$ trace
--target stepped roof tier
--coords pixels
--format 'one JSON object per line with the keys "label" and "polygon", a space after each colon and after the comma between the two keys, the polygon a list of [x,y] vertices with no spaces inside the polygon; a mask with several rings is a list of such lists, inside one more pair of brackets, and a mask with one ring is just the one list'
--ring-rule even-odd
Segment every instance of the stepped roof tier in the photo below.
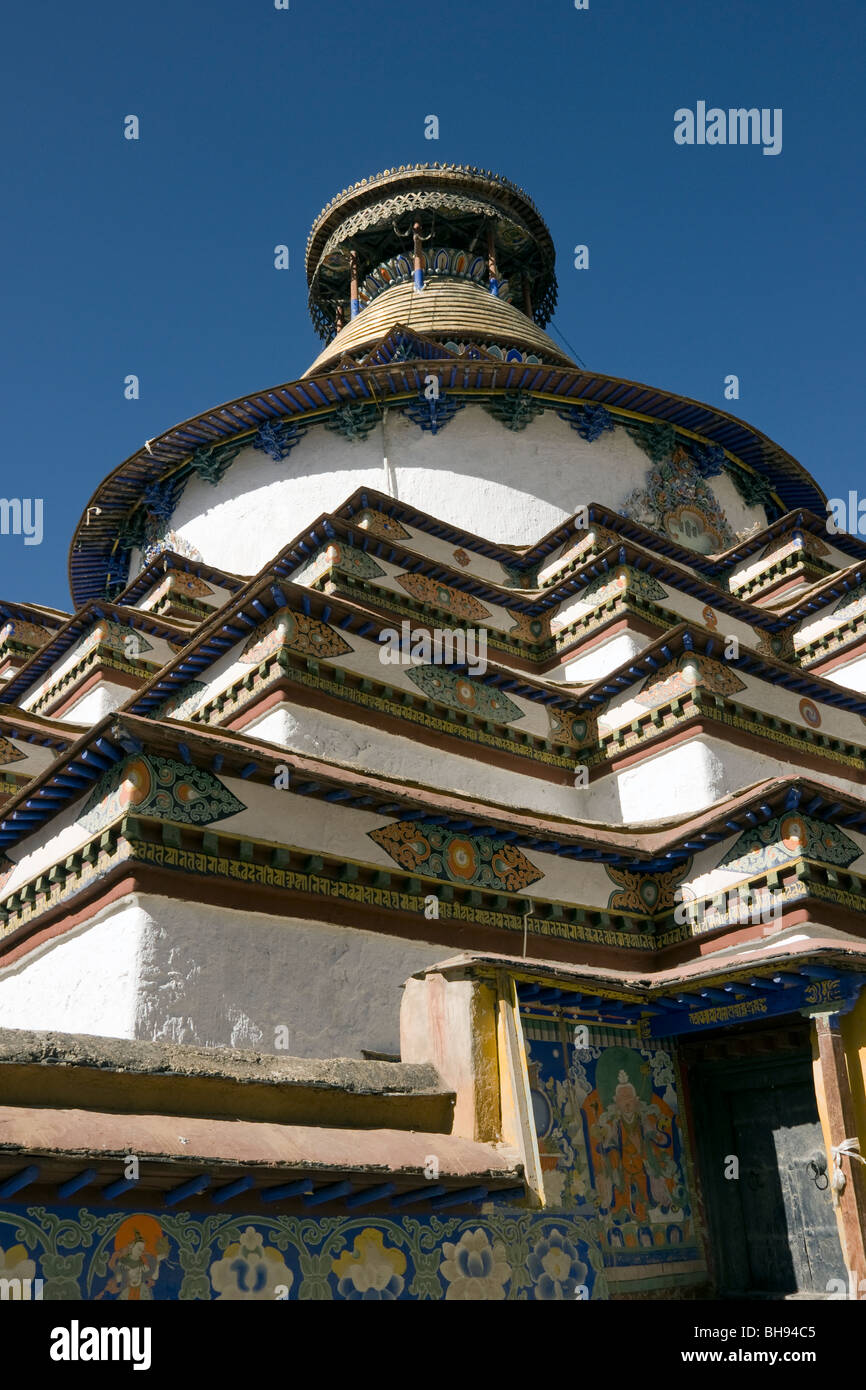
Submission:
{"label": "stepped roof tier", "polygon": [[[306,254],[311,310],[327,346],[305,376],[208,411],[150,441],[97,488],[76,531],[69,563],[74,612],[4,603],[0,653],[0,1123],[0,1241],[11,1195],[94,1218],[113,1240],[130,1212],[180,1243],[185,1220],[237,1219],[240,1253],[212,1247],[209,1283],[184,1285],[186,1298],[226,1289],[272,1213],[284,1243],[267,1257],[295,1298],[314,1265],[334,1296],[352,1296],[368,1277],[394,1296],[471,1296],[475,1266],[515,1297],[548,1287],[550,1255],[590,1297],[728,1286],[718,1261],[725,1199],[711,1193],[705,1226],[694,1173],[711,1174],[700,1095],[732,1048],[749,1068],[767,1051],[809,1074],[808,1142],[831,1154],[860,1124],[845,1089],[866,1048],[866,543],[827,529],[823,492],[803,467],[754,428],[711,406],[577,367],[544,331],[556,299],[552,240],[532,202],[509,181],[477,170],[433,165],[386,171],[335,198],[315,223]],[[828,1213],[822,1249],[866,1276],[866,1196],[850,1166],[837,1229]],[[615,1145],[635,1151],[632,1187],[616,1187]],[[144,1176],[122,1178],[122,1156],[133,1142]]]}

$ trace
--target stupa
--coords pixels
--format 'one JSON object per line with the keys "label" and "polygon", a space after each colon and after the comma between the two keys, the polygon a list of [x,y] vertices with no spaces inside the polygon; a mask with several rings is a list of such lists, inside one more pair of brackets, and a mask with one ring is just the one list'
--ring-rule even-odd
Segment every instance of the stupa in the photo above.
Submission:
{"label": "stupa", "polygon": [[827,527],[826,498],[807,470],[755,428],[712,406],[580,367],[548,332],[556,297],[553,241],[533,201],[509,180],[478,168],[415,164],[361,180],[332,201],[315,221],[306,252],[311,314],[325,346],[304,375],[206,411],[147,443],[109,475],[86,504],[70,549],[71,612],[4,602],[0,674],[0,1282],[52,1298],[585,1299],[821,1294],[866,1277],[864,1184],[854,1150],[866,1133],[866,918],[866,545]]}

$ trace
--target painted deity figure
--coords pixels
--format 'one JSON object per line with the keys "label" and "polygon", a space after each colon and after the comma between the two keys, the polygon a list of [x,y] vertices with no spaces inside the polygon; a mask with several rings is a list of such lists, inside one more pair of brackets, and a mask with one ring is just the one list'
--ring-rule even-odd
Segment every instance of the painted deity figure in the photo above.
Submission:
{"label": "painted deity figure", "polygon": [[120,1301],[153,1300],[152,1289],[158,1277],[159,1268],[169,1251],[169,1242],[164,1238],[158,1241],[153,1254],[146,1252],[146,1239],[136,1230],[131,1241],[114,1252],[109,1260],[110,1279],[103,1293]]}
{"label": "painted deity figure", "polygon": [[671,1190],[678,1178],[677,1165],[670,1156],[672,1118],[663,1102],[648,1103],[641,1100],[624,1070],[620,1070],[612,1102],[598,1116],[590,1128],[591,1146],[594,1152],[597,1188],[602,1211],[632,1216],[642,1223],[646,1221],[648,1207],[654,1207],[668,1213],[674,1204]]}

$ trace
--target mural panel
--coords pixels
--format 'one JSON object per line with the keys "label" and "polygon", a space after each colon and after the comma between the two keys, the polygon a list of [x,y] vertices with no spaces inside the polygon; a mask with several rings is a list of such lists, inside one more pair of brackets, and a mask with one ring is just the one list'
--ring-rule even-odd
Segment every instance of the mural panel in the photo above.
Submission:
{"label": "mural panel", "polygon": [[104,1209],[27,1207],[0,1209],[0,1270],[4,1276],[43,1280],[42,1300],[126,1301],[409,1300],[482,1301],[525,1300],[560,1301],[602,1298],[606,1289],[594,1222],[574,1215],[547,1216],[489,1203],[481,1213],[465,1218],[363,1216],[314,1219],[303,1217],[183,1213],[113,1212]]}
{"label": "mural panel", "polygon": [[574,1045],[586,1040],[564,1021],[525,1015],[523,1021],[532,1096],[548,1210],[577,1213],[597,1222],[605,1266],[621,1269],[654,1265],[703,1261],[695,1222],[690,1165],[679,1117],[679,1089],[674,1058],[662,1042],[644,1043],[628,1030],[606,1030],[590,1026],[587,1046]]}

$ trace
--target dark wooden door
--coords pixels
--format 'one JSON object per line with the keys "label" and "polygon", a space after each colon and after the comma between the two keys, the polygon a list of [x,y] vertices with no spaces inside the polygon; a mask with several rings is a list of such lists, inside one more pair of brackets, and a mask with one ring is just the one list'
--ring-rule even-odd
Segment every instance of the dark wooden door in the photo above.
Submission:
{"label": "dark wooden door", "polygon": [[[796,1293],[826,1293],[829,1279],[845,1277],[808,1054],[777,1059],[758,1058],[736,1063],[712,1063],[691,1068],[700,1168],[711,1238],[713,1261],[720,1294],[784,1295]],[[739,1177],[726,1177],[733,1157],[738,1161]]]}

